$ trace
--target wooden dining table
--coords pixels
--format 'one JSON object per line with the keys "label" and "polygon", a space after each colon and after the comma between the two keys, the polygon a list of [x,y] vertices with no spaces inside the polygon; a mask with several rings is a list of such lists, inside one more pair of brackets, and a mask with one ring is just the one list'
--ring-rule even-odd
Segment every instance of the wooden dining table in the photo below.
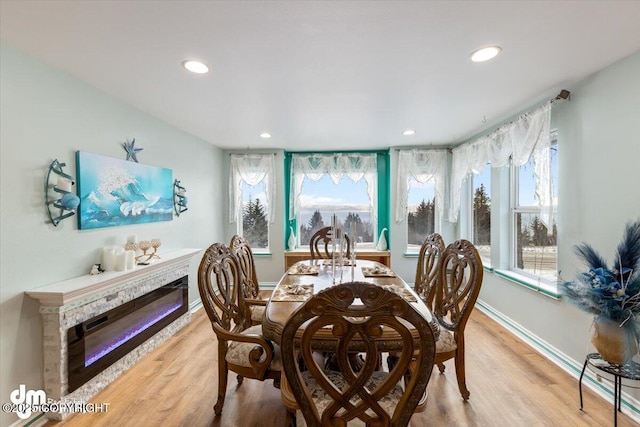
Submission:
{"label": "wooden dining table", "polygon": [[[354,281],[363,282],[369,282],[383,287],[404,297],[432,326],[435,332],[437,325],[426,305],[406,282],[389,268],[375,261],[357,260],[355,266],[336,267],[334,276],[332,260],[307,260],[298,262],[290,267],[281,278],[267,304],[262,326],[264,337],[280,345],[282,331],[290,316],[309,298],[322,290],[341,283]],[[396,331],[386,327],[378,341],[378,348],[382,351],[396,351],[402,349],[402,340]],[[320,351],[334,351],[335,340],[330,329],[318,331],[314,338],[314,347]],[[358,351],[357,342],[353,342],[353,351]],[[418,338],[417,330],[414,336]]]}

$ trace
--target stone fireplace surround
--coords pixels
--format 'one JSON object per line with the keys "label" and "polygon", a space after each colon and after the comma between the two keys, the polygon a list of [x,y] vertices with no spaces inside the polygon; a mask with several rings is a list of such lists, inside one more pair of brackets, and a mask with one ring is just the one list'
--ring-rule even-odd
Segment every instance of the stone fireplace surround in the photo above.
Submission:
{"label": "stone fireplace surround", "polygon": [[[40,311],[43,321],[44,382],[46,396],[57,401],[63,399],[87,401],[104,388],[144,356],[190,322],[190,312],[186,313],[73,392],[68,394],[68,374],[67,330],[72,327],[91,318],[121,305],[189,274],[189,266],[192,259],[200,250],[196,249],[183,249],[162,254],[160,259],[147,266],[138,266],[134,269],[120,272],[106,272],[99,275],[85,275],[25,292],[31,297],[40,300]],[[46,413],[49,419],[62,420],[68,413]]]}

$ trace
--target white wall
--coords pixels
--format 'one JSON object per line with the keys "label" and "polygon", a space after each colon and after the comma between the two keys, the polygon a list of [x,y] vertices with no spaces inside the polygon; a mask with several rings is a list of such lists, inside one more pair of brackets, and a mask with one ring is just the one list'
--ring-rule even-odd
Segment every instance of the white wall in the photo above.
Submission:
{"label": "white wall", "polygon": [[[8,403],[10,391],[25,383],[28,389],[43,389],[42,327],[37,302],[24,294],[27,290],[88,273],[92,264],[100,261],[99,248],[108,245],[125,243],[127,234],[136,234],[141,238],[160,238],[164,242],[159,252],[172,248],[205,248],[213,242],[224,238],[221,200],[228,194],[217,183],[223,182],[221,150],[104,94],[64,73],[57,71],[2,43],[0,93],[1,100],[0,129],[1,169],[0,198],[0,311],[1,327],[0,358],[0,401]],[[45,223],[47,216],[44,204],[44,179],[50,162],[55,158],[67,163],[66,171],[75,177],[75,151],[80,150],[123,159],[127,156],[120,143],[135,137],[137,146],[144,148],[138,155],[139,162],[173,169],[174,178],[180,179],[187,189],[190,209],[174,221],[78,231],[75,216],[64,221],[57,227]],[[196,300],[198,296],[196,281],[192,278],[190,288],[190,301]],[[8,425],[18,418],[3,412],[0,425]]]}
{"label": "white wall", "polygon": [[[573,255],[573,246],[585,241],[595,248],[611,263],[626,223],[640,218],[640,53],[636,53],[568,88],[571,92],[571,100],[554,108],[559,144],[559,183],[558,246],[559,269],[563,278],[569,280],[586,267]],[[575,360],[582,361],[588,349],[592,316],[587,315],[565,302],[554,300],[487,273],[482,288],[480,299]],[[640,394],[636,391],[633,395],[637,398]]]}

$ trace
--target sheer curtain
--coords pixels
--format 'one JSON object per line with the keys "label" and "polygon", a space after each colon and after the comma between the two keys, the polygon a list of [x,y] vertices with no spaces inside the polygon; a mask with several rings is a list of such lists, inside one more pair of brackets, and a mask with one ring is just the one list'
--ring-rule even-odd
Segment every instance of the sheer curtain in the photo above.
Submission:
{"label": "sheer curtain", "polygon": [[453,149],[452,154],[451,190],[449,214],[449,221],[457,222],[460,205],[460,197],[462,184],[467,175],[480,173],[486,164],[490,163],[492,167],[500,167],[508,165],[510,158],[516,167],[526,164],[533,155],[534,165],[534,174],[536,182],[536,194],[541,211],[541,220],[551,229],[553,211],[551,186],[550,165],[550,120],[551,102],[521,116],[516,120],[487,135]]}
{"label": "sheer curtain", "polygon": [[296,218],[300,208],[300,197],[305,176],[313,181],[318,181],[325,175],[329,175],[332,181],[337,185],[345,175],[356,183],[362,179],[366,180],[372,223],[377,223],[377,155],[373,153],[332,153],[326,154],[322,153],[312,154],[292,154],[290,203],[289,218]]}
{"label": "sheer curtain", "polygon": [[273,153],[270,154],[231,154],[229,189],[230,196],[229,211],[229,223],[235,223],[242,215],[243,206],[242,199],[242,183],[245,182],[251,186],[256,185],[263,181],[265,182],[267,207],[267,213],[270,223],[275,222],[275,181],[274,177],[275,167],[275,157]]}
{"label": "sheer curtain", "polygon": [[446,150],[422,150],[415,149],[411,150],[399,150],[396,213],[396,222],[400,222],[407,218],[408,210],[408,181],[411,176],[418,182],[423,184],[433,181],[435,188],[435,196],[440,218],[442,218],[444,211],[443,197],[445,190],[447,155]]}

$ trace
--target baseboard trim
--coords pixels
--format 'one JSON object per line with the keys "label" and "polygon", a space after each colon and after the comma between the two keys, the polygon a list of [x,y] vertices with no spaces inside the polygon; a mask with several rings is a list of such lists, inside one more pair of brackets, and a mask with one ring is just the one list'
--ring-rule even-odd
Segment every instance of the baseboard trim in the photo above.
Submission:
{"label": "baseboard trim", "polygon": [[198,299],[190,303],[189,304],[189,310],[192,315],[194,313],[203,307],[202,301],[199,297]]}
{"label": "baseboard trim", "polygon": [[34,414],[29,418],[25,420],[19,419],[8,426],[10,427],[40,427],[45,425],[49,421],[44,415],[46,414],[42,412],[38,414]]}
{"label": "baseboard trim", "polygon": [[[564,353],[547,342],[523,327],[491,306],[478,299],[476,306],[479,310],[504,327],[566,372],[578,380],[583,367],[584,361],[576,361]],[[612,404],[614,396],[613,388],[613,384],[607,381],[598,381],[598,377],[594,372],[587,369],[583,378],[583,385],[587,387]],[[626,414],[635,421],[640,423],[640,401],[625,392],[623,387],[621,406],[622,413]],[[576,394],[578,394],[578,390],[576,386]]]}

